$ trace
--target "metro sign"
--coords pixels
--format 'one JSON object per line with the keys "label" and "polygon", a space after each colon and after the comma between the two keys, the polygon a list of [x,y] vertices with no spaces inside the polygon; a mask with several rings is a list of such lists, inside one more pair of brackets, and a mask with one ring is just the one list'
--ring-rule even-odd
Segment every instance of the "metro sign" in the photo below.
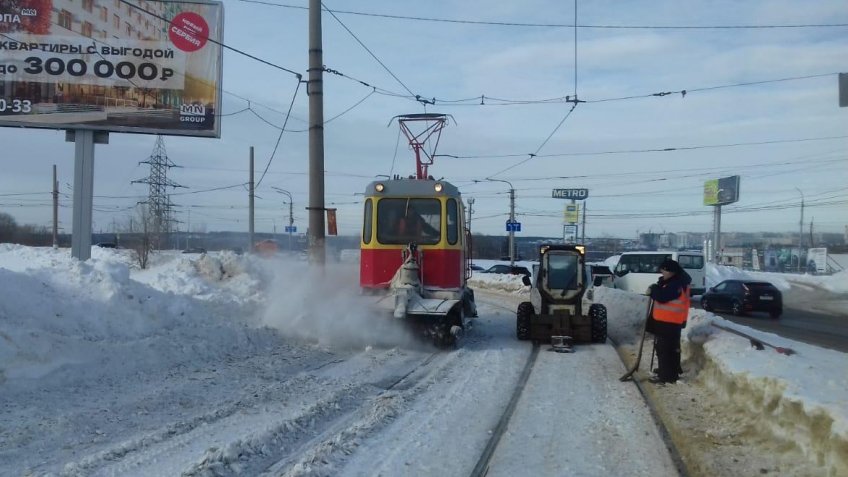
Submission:
{"label": "metro sign", "polygon": [[573,189],[553,189],[552,193],[552,197],[555,198],[565,199],[582,200],[588,198],[589,193],[588,189],[582,188],[575,188]]}

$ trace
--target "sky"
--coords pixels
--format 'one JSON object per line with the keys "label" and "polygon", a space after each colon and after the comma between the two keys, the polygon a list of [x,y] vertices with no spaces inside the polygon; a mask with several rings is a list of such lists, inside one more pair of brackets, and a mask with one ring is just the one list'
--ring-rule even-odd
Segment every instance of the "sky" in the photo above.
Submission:
{"label": "sky", "polygon": [[[283,257],[271,259],[225,252],[205,254],[155,253],[147,270],[140,270],[128,250],[94,248],[88,262],[73,260],[68,250],[0,244],[0,417],[0,470],[1,474],[195,475],[223,468],[235,475],[255,475],[279,458],[285,468],[274,475],[373,475],[378,467],[386,475],[398,475],[416,464],[416,475],[462,475],[501,412],[504,383],[514,382],[531,345],[514,339],[514,301],[527,291],[516,276],[477,273],[470,285],[486,295],[466,346],[431,358],[433,368],[395,391],[379,387],[380,394],[368,399],[368,390],[396,380],[431,353],[399,330],[385,334],[356,291],[356,264],[338,265],[333,276],[317,277],[304,261]],[[624,368],[612,345],[586,345],[572,354],[542,353],[492,465],[497,475],[518,475],[528,468],[536,475],[560,475],[564,467],[579,475],[673,475],[672,465],[637,387],[617,381]],[[786,475],[842,475],[848,462],[836,458],[848,438],[848,361],[843,354],[734,324],[694,307],[682,340],[686,367],[699,358],[712,393],[734,391],[733,399],[749,401],[755,409],[769,409],[771,436],[759,436],[753,424],[744,435],[750,441],[790,439],[798,444],[759,456],[769,469],[778,464]],[[636,336],[644,318],[644,296],[603,287],[595,293],[608,310],[610,336]],[[834,276],[788,276],[774,283],[782,289],[818,287],[840,294],[848,293],[847,271]],[[711,327],[711,323],[730,326],[776,345],[794,349],[792,356],[752,349],[746,340]],[[704,432],[731,433],[717,426],[727,418],[746,423],[753,413],[747,407],[742,416],[724,408]],[[775,276],[707,265],[711,281],[747,273],[760,279]],[[335,288],[332,300],[314,300],[317,280]],[[553,415],[586,432],[566,432],[550,424]],[[335,413],[364,405],[364,415],[339,420]],[[760,473],[743,458],[733,475]],[[457,447],[451,429],[464,429],[464,445]],[[569,396],[568,406],[559,406],[550,396]],[[552,465],[577,451],[581,458]],[[526,446],[531,439],[548,445]],[[562,368],[563,358],[577,364]],[[697,385],[688,381],[680,391]]]}
{"label": "sky", "polygon": [[[473,198],[473,231],[504,236],[511,188],[515,190],[515,211],[524,235],[561,237],[565,200],[552,198],[552,188],[588,188],[586,237],[634,237],[641,232],[710,232],[713,208],[702,205],[705,180],[740,175],[740,202],[723,207],[722,232],[797,232],[803,198],[805,230],[842,233],[847,225],[848,109],[838,107],[837,73],[845,71],[848,54],[848,8],[844,1],[656,2],[576,2],[576,40],[573,2],[534,0],[523,2],[326,2],[323,17],[323,64],[339,74],[324,74],[325,206],[337,208],[340,235],[358,234],[363,190],[377,176],[414,173],[414,158],[391,118],[401,114],[431,112],[450,114],[453,119],[443,132],[430,173],[458,185],[465,199]],[[297,232],[306,232],[308,192],[308,98],[294,75],[227,49],[224,54],[222,138],[165,137],[166,153],[175,166],[167,177],[186,188],[173,189],[171,199],[182,231],[248,231],[248,148],[255,147],[257,181],[256,232],[281,232],[288,219],[287,197],[273,188],[291,192]],[[10,213],[20,224],[52,225],[50,198],[52,166],[57,164],[61,191],[60,228],[69,233],[71,225],[74,150],[62,131],[1,129],[0,212]],[[226,0],[224,44],[305,76],[307,65],[307,13],[305,0],[254,2]],[[155,137],[112,133],[108,144],[95,147],[94,232],[110,232],[127,224],[134,205],[148,196],[147,186],[131,181],[147,178]],[[425,105],[413,99],[416,95],[436,102]],[[576,95],[582,102],[576,105],[562,100]]]}

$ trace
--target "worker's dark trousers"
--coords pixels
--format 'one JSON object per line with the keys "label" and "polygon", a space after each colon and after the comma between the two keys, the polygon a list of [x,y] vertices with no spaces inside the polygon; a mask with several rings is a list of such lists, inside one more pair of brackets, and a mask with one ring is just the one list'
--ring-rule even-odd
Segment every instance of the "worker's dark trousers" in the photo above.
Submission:
{"label": "worker's dark trousers", "polygon": [[661,381],[676,381],[679,377],[679,373],[681,368],[680,359],[680,339],[682,326],[676,324],[664,322],[655,321],[653,325],[653,329],[655,337],[655,343],[658,360],[658,376]]}

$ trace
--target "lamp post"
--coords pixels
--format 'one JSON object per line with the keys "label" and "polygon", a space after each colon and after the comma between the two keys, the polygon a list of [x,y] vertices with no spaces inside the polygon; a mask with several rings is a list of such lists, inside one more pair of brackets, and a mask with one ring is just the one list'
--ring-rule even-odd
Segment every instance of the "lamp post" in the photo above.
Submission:
{"label": "lamp post", "polygon": [[290,192],[277,187],[272,187],[272,189],[278,192],[287,196],[289,200],[289,227],[288,225],[289,242],[288,246],[289,252],[292,252],[292,241],[293,219],[293,201],[292,196]]}
{"label": "lamp post", "polygon": [[510,200],[509,231],[509,245],[510,267],[513,267],[515,262],[514,245],[514,227],[515,221],[514,206],[515,192],[511,183],[505,180],[486,178],[487,181],[503,182],[509,185]]}
{"label": "lamp post", "polygon": [[800,274],[801,268],[801,257],[803,241],[803,225],[804,203],[804,194],[798,187],[794,188],[798,191],[801,196],[801,206],[799,226],[799,242],[798,261],[797,270]]}

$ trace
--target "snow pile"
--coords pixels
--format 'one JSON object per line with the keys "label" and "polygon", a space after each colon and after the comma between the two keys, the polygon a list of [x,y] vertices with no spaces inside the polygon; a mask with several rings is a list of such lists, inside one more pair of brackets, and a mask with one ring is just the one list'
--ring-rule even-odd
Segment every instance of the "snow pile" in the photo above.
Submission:
{"label": "snow pile", "polygon": [[[753,428],[773,436],[785,445],[797,445],[809,460],[834,471],[834,475],[846,475],[848,470],[848,361],[846,354],[801,343],[732,323],[705,311],[693,309],[690,313],[689,326],[684,334],[683,348],[684,358],[695,364],[704,386],[727,402],[727,412],[732,412]],[[791,348],[797,354],[788,355],[780,353],[769,347],[759,351],[751,345],[747,339],[715,328],[712,323],[735,329],[778,347]]]}
{"label": "snow pile", "polygon": [[[221,277],[215,282],[182,260],[170,259],[159,270],[136,273],[156,283],[156,287],[131,278],[132,257],[120,250],[105,249],[94,253],[92,259],[82,263],[71,257],[69,250],[1,245],[0,251],[0,379],[24,378],[37,379],[61,368],[74,367],[86,375],[122,370],[126,372],[146,367],[169,366],[195,355],[223,353],[247,339],[259,304],[257,278],[244,279],[233,288]],[[55,373],[56,379],[74,379],[74,373]],[[111,371],[96,364],[110,362]]]}

